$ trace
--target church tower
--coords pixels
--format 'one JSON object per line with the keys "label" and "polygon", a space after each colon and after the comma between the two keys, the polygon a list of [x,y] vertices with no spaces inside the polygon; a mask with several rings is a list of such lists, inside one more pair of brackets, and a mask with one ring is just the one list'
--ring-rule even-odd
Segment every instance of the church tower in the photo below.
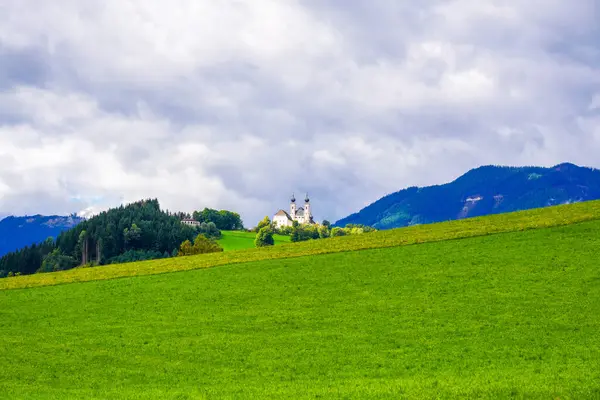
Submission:
{"label": "church tower", "polygon": [[308,194],[307,192],[305,197],[304,214],[304,223],[310,223],[310,222],[312,218],[311,208],[310,204],[310,200],[308,196]]}
{"label": "church tower", "polygon": [[294,194],[292,194],[290,208],[290,215],[293,221],[296,217],[296,210],[297,212],[296,204],[296,200]]}

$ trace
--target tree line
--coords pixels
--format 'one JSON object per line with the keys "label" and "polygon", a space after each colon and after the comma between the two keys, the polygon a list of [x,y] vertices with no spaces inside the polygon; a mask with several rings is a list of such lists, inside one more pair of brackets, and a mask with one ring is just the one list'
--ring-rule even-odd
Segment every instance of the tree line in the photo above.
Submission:
{"label": "tree line", "polygon": [[197,210],[192,213],[178,212],[174,214],[180,219],[192,219],[202,223],[212,223],[220,230],[240,230],[244,229],[243,222],[239,214],[228,210],[220,210],[205,208],[202,211]]}
{"label": "tree line", "polygon": [[[82,222],[75,227],[59,234],[56,240],[49,238],[44,242],[26,247],[3,256],[0,260],[0,277],[66,270],[81,265],[103,265],[177,256],[180,251],[189,254],[197,254],[206,250],[216,250],[216,247],[205,243],[198,236],[204,237],[212,243],[221,236],[220,229],[240,229],[244,227],[238,213],[208,209],[196,211],[192,215],[161,210],[157,199],[148,199],[109,210]],[[202,223],[197,228],[181,224],[181,218],[191,217]],[[195,246],[187,246],[193,242],[199,244]]]}
{"label": "tree line", "polygon": [[267,215],[263,220],[260,221],[254,229],[257,234],[255,241],[256,247],[260,247],[269,246],[274,244],[273,234],[285,235],[290,237],[291,242],[297,242],[335,237],[361,234],[376,231],[373,227],[357,224],[349,224],[344,227],[333,227],[329,221],[325,220],[320,224],[301,224],[297,221],[293,221],[292,226],[282,227],[276,226]]}

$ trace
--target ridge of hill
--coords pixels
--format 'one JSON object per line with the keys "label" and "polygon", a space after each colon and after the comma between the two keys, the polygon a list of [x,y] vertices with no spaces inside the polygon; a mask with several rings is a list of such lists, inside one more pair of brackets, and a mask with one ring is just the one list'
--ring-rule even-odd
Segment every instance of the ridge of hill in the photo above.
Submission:
{"label": "ridge of hill", "polygon": [[[459,240],[334,253],[290,259],[263,260],[219,268],[22,290],[0,291],[0,397],[14,399],[208,399],[216,398],[297,399],[334,398],[553,399],[596,399],[600,397],[600,273],[596,259],[600,243],[600,220],[534,230],[550,224],[565,224],[598,215],[598,203],[583,204],[389,231],[384,234],[361,235],[361,239],[388,245],[452,236],[510,229],[514,231]],[[321,240],[313,243],[344,247],[351,242]],[[202,262],[203,257],[190,257],[189,261]]]}
{"label": "ridge of hill", "polygon": [[483,166],[469,171],[450,183],[426,187],[412,187],[387,195],[359,211],[336,222],[334,226],[344,226],[350,223],[372,226],[378,229],[386,229],[509,212],[600,199],[600,170],[578,166],[570,163],[563,163],[550,168],[534,167]]}
{"label": "ridge of hill", "polygon": [[7,278],[0,280],[0,290],[62,284],[67,283],[156,274],[206,268],[223,265],[265,260],[390,247],[487,235],[499,233],[560,226],[600,219],[600,201],[585,202],[510,213],[493,215],[435,224],[420,225],[399,229],[374,232],[362,235],[340,237],[261,248],[200,255],[103,266],[92,268],[79,268],[63,271]]}
{"label": "ridge of hill", "polygon": [[76,215],[62,216],[55,215],[49,216],[38,215],[28,216],[8,216],[0,221],[0,257],[8,253],[27,246],[44,241],[49,237],[55,238],[64,231],[74,227],[84,220]]}

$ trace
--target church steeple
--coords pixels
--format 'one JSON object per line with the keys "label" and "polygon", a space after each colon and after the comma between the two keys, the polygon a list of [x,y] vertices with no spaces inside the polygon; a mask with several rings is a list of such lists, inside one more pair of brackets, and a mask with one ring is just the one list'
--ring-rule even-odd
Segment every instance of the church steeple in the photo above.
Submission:
{"label": "church steeple", "polygon": [[293,220],[294,218],[295,220],[297,211],[296,204],[296,200],[294,194],[292,194],[290,208],[290,215]]}
{"label": "church steeple", "polygon": [[307,192],[305,197],[304,214],[304,223],[310,223],[312,217],[309,195],[308,197],[308,193]]}

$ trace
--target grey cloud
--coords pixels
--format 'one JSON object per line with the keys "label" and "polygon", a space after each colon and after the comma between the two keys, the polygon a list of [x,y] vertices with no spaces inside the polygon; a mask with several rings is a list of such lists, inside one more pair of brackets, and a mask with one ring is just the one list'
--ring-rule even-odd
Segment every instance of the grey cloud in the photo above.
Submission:
{"label": "grey cloud", "polygon": [[442,183],[479,164],[554,164],[565,160],[597,167],[600,138],[596,111],[591,107],[600,92],[598,11],[593,0],[568,5],[559,1],[506,2],[436,1],[342,1],[256,2],[220,3],[177,0],[168,7],[141,2],[133,9],[118,1],[88,2],[65,1],[61,6],[24,0],[9,0],[0,19],[0,56],[6,68],[0,74],[0,156],[16,160],[0,169],[0,214],[95,207],[99,209],[144,197],[158,197],[166,208],[188,210],[205,206],[238,209],[248,224],[287,205],[289,193],[309,191],[317,218],[337,219],[390,192],[406,186]]}
{"label": "grey cloud", "polygon": [[[44,191],[30,191],[6,196],[1,199],[3,206],[8,212],[4,215],[33,215],[37,214],[46,215],[68,215],[72,213],[77,213],[84,209],[88,206],[85,201],[68,199],[62,196],[53,196]],[[35,208],[30,206],[32,197],[36,199]]]}
{"label": "grey cloud", "polygon": [[2,60],[2,68],[0,68],[0,90],[10,89],[11,85],[16,84],[42,85],[49,77],[50,73],[47,67],[45,54],[39,52],[39,49],[24,51],[17,51],[10,49],[3,48],[0,41],[0,60]]}

